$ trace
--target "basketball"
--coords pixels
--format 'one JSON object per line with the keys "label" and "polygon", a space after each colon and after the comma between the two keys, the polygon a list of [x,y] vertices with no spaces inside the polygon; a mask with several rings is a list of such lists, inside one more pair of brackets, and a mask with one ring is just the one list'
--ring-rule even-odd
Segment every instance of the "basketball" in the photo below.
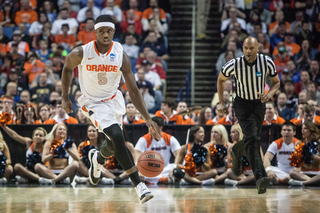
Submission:
{"label": "basketball", "polygon": [[154,151],[147,151],[143,153],[142,153],[138,159],[137,164],[138,169],[142,175],[143,175],[147,177],[155,177],[157,176],[163,171],[164,167],[164,162],[163,158],[158,152]]}

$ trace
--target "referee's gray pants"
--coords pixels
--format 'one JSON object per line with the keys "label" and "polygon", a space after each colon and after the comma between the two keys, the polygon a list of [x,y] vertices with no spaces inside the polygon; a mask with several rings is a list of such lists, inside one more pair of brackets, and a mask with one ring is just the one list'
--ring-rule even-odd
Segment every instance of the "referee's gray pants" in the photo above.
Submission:
{"label": "referee's gray pants", "polygon": [[241,159],[242,156],[247,156],[256,180],[257,180],[263,177],[267,177],[263,164],[261,157],[260,150],[260,136],[263,122],[266,109],[265,103],[261,103],[261,100],[254,100],[250,101],[236,97],[233,106],[234,106],[235,114],[237,118],[242,129],[244,135],[243,140],[239,141],[232,149],[233,152],[238,159]]}

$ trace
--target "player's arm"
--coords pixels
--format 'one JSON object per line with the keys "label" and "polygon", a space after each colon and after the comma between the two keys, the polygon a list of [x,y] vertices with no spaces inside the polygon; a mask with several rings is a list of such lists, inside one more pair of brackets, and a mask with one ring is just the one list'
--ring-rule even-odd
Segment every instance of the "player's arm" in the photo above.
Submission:
{"label": "player's arm", "polygon": [[74,49],[67,55],[65,62],[62,72],[62,79],[61,77],[62,84],[62,106],[64,110],[68,113],[72,113],[72,103],[70,99],[68,94],[69,88],[71,84],[73,76],[73,68],[80,64],[83,57],[83,51],[82,47],[78,47]]}
{"label": "player's arm", "polygon": [[155,139],[160,140],[161,138],[159,132],[157,132],[155,124],[151,119],[150,115],[148,113],[146,105],[138,88],[136,84],[135,77],[132,71],[131,70],[131,64],[130,59],[127,55],[127,54],[123,52],[123,60],[121,70],[125,79],[126,83],[129,93],[131,99],[133,103],[136,108],[142,115],[144,117],[146,121],[146,125],[148,126],[150,133]]}

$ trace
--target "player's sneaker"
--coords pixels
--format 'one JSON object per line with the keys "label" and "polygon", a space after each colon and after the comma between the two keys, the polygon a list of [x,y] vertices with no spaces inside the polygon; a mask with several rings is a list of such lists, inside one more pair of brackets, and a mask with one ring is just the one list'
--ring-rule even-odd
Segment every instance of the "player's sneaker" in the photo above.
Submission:
{"label": "player's sneaker", "polygon": [[140,182],[135,188],[136,191],[139,197],[141,202],[144,203],[153,198],[154,196],[144,183]]}
{"label": "player's sneaker", "polygon": [[261,178],[256,181],[256,185],[258,190],[258,194],[262,194],[266,192],[267,187],[269,186],[269,182],[270,182],[268,178],[267,177],[263,177]]}
{"label": "player's sneaker", "polygon": [[89,182],[93,185],[97,185],[100,179],[101,173],[101,169],[103,165],[99,164],[97,160],[98,154],[100,152],[95,149],[91,149],[88,154],[88,156],[90,163],[90,167],[88,171],[89,178]]}
{"label": "player's sneaker", "polygon": [[231,153],[232,161],[232,171],[234,175],[239,176],[242,174],[242,163],[241,158],[239,159],[235,156],[233,151],[231,149],[230,155]]}
{"label": "player's sneaker", "polygon": [[65,178],[60,181],[62,185],[63,184],[69,185],[70,183],[70,178],[68,177],[66,178]]}
{"label": "player's sneaker", "polygon": [[101,179],[101,183],[105,185],[114,185],[115,183],[113,179],[111,178],[102,177]]}
{"label": "player's sneaker", "polygon": [[288,185],[295,186],[304,186],[302,181],[294,180],[295,179],[290,179],[288,183],[290,184]]}

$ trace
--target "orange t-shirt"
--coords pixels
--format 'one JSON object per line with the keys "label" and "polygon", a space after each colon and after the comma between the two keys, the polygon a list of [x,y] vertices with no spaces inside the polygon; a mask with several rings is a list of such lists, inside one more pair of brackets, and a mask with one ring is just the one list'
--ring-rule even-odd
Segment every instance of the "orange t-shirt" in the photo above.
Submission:
{"label": "orange t-shirt", "polygon": [[84,45],[90,42],[91,41],[96,39],[96,35],[94,31],[92,32],[88,32],[85,30],[81,31],[80,31],[77,36],[78,41],[82,41],[83,42],[83,46]]}
{"label": "orange t-shirt", "polygon": [[166,124],[170,123],[170,124],[174,123],[173,124],[177,121],[178,117],[177,113],[174,111],[174,112],[169,118],[166,116],[164,114],[161,110],[158,110],[155,114],[155,116],[162,117],[165,121]]}
{"label": "orange t-shirt", "polygon": [[273,123],[278,124],[283,124],[285,121],[286,120],[281,117],[276,115],[275,115],[271,122],[272,123],[270,123],[267,122],[266,119],[264,119],[263,124],[264,125],[271,125],[269,124]]}
{"label": "orange t-shirt", "polygon": [[[314,124],[319,125],[320,125],[320,116],[315,115],[313,120]],[[294,124],[297,125],[302,125],[304,122],[304,118],[302,118],[300,119],[295,121]]]}
{"label": "orange t-shirt", "polygon": [[228,114],[227,116],[225,116],[222,118],[218,120],[217,124],[226,125],[231,125],[239,123],[238,122],[238,120],[237,120],[234,122],[232,122],[229,118]]}
{"label": "orange t-shirt", "polygon": [[[144,10],[142,14],[142,18],[149,20],[150,19],[152,14],[153,14],[153,12],[152,8],[148,8]],[[164,10],[160,8],[160,19],[166,19],[166,15]]]}
{"label": "orange t-shirt", "polygon": [[[270,23],[269,27],[269,31],[273,29],[273,28],[279,23],[275,21],[275,22]],[[286,23],[286,26],[287,30],[290,30],[290,25],[287,21]],[[278,33],[278,29],[277,31],[274,33]]]}
{"label": "orange t-shirt", "polygon": [[37,12],[31,9],[26,10],[28,11],[22,10],[21,10],[17,12],[16,13],[15,20],[14,20],[17,26],[20,22],[27,23],[31,24],[39,19],[38,18]]}
{"label": "orange t-shirt", "polygon": [[207,125],[216,125],[218,121],[216,118],[216,117],[212,119],[207,121],[206,124]]}
{"label": "orange t-shirt", "polygon": [[[34,121],[31,121],[30,125],[31,124],[40,124],[37,122],[38,120]],[[20,119],[15,123],[17,124],[21,124],[21,119]]]}
{"label": "orange t-shirt", "polygon": [[290,60],[289,56],[288,56],[284,59],[286,60],[280,61],[280,59],[278,56],[275,61],[274,59],[274,63],[278,74],[282,73],[287,66],[286,65],[289,60]]}
{"label": "orange t-shirt", "polygon": [[133,121],[132,123],[128,123],[126,119],[124,119],[123,124],[128,124],[137,125],[146,123],[144,120],[138,117],[136,117]]}
{"label": "orange t-shirt", "polygon": [[294,123],[299,120],[300,120],[299,116],[297,117],[296,117],[290,120],[290,122]]}
{"label": "orange t-shirt", "polygon": [[24,68],[25,70],[22,72],[27,75],[29,79],[29,84],[31,84],[37,74],[42,73],[44,70],[44,63],[39,60],[37,60],[36,64],[34,65],[36,66],[34,66],[28,62],[25,63]]}
{"label": "orange t-shirt", "polygon": [[4,54],[5,56],[7,52],[6,50],[6,46],[4,44],[0,43],[0,52]]}
{"label": "orange t-shirt", "polygon": [[[62,123],[74,124],[78,124],[78,120],[70,116],[69,115],[69,119],[65,119]],[[52,118],[50,119],[49,119],[42,123],[45,124],[57,124],[57,122]]]}
{"label": "orange t-shirt", "polygon": [[[291,42],[293,43],[289,44],[285,42],[283,43],[285,44],[288,55],[290,57],[299,52],[301,48],[300,47],[298,44]],[[278,50],[278,48],[276,47],[273,52],[272,55],[275,55],[279,53]]]}
{"label": "orange t-shirt", "polygon": [[189,116],[177,115],[176,125],[194,125],[194,122]]}
{"label": "orange t-shirt", "polygon": [[70,44],[70,46],[74,46],[76,41],[76,40],[75,36],[71,35],[68,34],[66,38],[63,34],[59,34],[55,37],[55,41],[57,44],[66,43]]}

